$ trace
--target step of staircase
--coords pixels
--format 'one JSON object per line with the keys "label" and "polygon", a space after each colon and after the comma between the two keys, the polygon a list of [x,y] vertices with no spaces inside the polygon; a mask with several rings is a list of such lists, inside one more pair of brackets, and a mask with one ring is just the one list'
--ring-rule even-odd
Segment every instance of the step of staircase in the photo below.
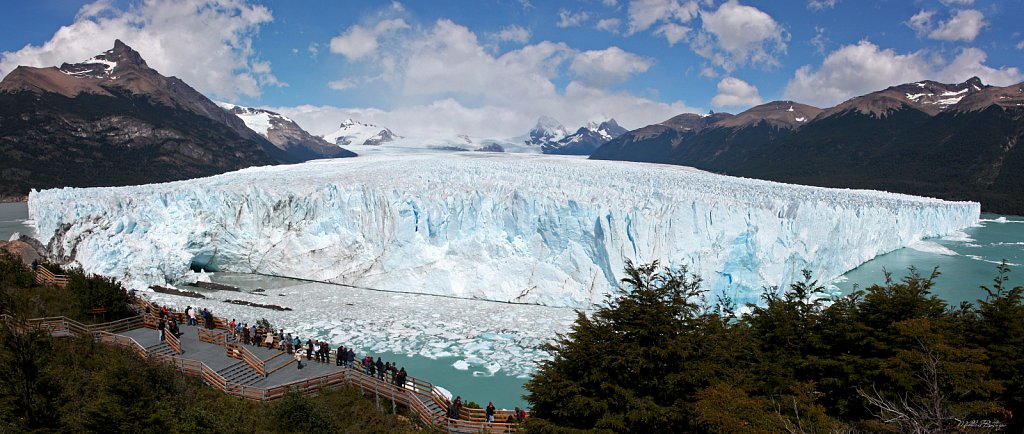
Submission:
{"label": "step of staircase", "polygon": [[222,369],[216,372],[226,379],[227,382],[243,385],[250,385],[263,379],[263,377],[242,360]]}
{"label": "step of staircase", "polygon": [[147,353],[152,357],[157,357],[166,356],[170,357],[177,356],[176,352],[165,342],[161,342],[146,348]]}

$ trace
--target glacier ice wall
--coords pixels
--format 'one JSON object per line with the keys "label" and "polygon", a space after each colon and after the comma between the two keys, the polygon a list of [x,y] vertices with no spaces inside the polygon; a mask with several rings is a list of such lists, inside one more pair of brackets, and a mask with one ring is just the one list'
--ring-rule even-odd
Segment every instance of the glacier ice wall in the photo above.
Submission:
{"label": "glacier ice wall", "polygon": [[688,266],[703,277],[710,297],[724,293],[740,303],[756,301],[764,285],[788,285],[806,268],[828,281],[872,258],[926,237],[940,236],[975,224],[981,214],[978,202],[954,202],[881,192],[814,188],[715,175],[685,167],[535,155],[449,153],[374,156],[249,169],[201,179],[131,187],[45,190],[31,193],[28,205],[40,239],[53,255],[82,266],[88,272],[117,277],[136,289],[189,278],[191,264],[209,270],[263,273],[380,289],[582,308],[601,301],[621,280],[624,260]]}

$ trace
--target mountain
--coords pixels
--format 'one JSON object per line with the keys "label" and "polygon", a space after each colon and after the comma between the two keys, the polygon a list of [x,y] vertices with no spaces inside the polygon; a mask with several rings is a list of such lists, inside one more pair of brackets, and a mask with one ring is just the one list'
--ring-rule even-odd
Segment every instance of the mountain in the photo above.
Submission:
{"label": "mountain", "polygon": [[355,121],[351,119],[346,119],[335,132],[329,134],[323,137],[327,142],[342,146],[358,145],[373,146],[380,145],[402,138],[387,128],[380,127],[370,124],[366,124]]}
{"label": "mountain", "polygon": [[547,116],[543,116],[538,119],[536,126],[528,132],[527,136],[524,141],[526,145],[538,148],[560,140],[569,135],[568,129],[555,119]]}
{"label": "mountain", "polygon": [[962,83],[948,84],[926,81],[904,84],[850,99],[834,107],[821,110],[787,101],[773,102],[699,125],[694,115],[682,115],[685,122],[665,122],[628,133],[600,147],[590,158],[679,164],[732,175],[817,186],[874,189],[959,200],[980,201],[984,211],[1024,215],[1024,147],[1017,145],[1024,141],[1024,83],[1006,87],[987,86],[975,77]]}
{"label": "mountain", "polygon": [[217,103],[224,109],[240,118],[248,128],[260,134],[282,151],[304,161],[323,158],[329,158],[352,157],[357,155],[326,141],[322,138],[308,133],[292,120],[278,113],[269,110],[239,106],[227,103]]}
{"label": "mountain", "polygon": [[138,53],[118,40],[111,49],[81,63],[42,68],[20,66],[6,76],[0,86],[0,195],[25,195],[29,190],[67,186],[110,186],[159,182],[206,176],[256,165],[298,161],[246,126],[241,119],[227,112],[179,79],[163,76],[149,67]]}
{"label": "mountain", "polygon": [[600,124],[592,123],[578,129],[574,134],[566,136],[556,141],[549,141],[541,145],[543,154],[578,155],[590,155],[600,146],[624,134],[627,130],[618,125],[613,118]]}

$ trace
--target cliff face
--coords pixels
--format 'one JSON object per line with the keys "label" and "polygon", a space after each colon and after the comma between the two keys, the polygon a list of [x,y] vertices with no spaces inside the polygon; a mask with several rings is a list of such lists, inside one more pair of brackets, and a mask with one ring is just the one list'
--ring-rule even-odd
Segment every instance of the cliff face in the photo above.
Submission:
{"label": "cliff face", "polygon": [[241,120],[227,112],[177,78],[163,76],[148,66],[138,53],[117,40],[114,48],[83,62],[46,68],[17,67],[0,84],[0,195],[25,195],[29,190],[67,186],[110,186],[158,182],[206,176],[251,166],[298,161],[247,127]]}

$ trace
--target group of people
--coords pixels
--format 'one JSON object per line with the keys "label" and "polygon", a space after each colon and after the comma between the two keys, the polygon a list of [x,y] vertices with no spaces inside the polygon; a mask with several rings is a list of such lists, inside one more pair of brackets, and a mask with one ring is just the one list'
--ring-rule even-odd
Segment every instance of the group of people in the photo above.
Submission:
{"label": "group of people", "polygon": [[377,377],[379,380],[386,381],[390,380],[396,386],[404,388],[407,380],[407,373],[404,368],[396,369],[397,365],[392,362],[385,362],[379,357],[374,361],[372,356],[368,355],[363,358],[361,362],[364,372],[371,376]]}
{"label": "group of people", "polygon": [[176,319],[165,307],[158,310],[158,314],[159,318],[158,327],[160,341],[164,341],[166,338],[166,333],[168,332],[172,333],[175,337],[180,337],[181,333]]}
{"label": "group of people", "polygon": [[[460,419],[460,415],[463,405],[461,396],[457,396],[454,401],[447,402],[448,406],[446,416],[451,419]],[[513,413],[509,414],[503,423],[514,424],[525,422],[526,417],[526,412],[517,406]],[[494,424],[497,411],[493,403],[490,401],[485,409],[486,421]]]}
{"label": "group of people", "polygon": [[204,327],[208,329],[213,329],[216,327],[213,314],[207,308],[200,309],[197,307],[187,306],[185,313],[187,325],[194,326],[198,326],[200,321],[196,318],[198,317],[202,319],[204,323]]}

